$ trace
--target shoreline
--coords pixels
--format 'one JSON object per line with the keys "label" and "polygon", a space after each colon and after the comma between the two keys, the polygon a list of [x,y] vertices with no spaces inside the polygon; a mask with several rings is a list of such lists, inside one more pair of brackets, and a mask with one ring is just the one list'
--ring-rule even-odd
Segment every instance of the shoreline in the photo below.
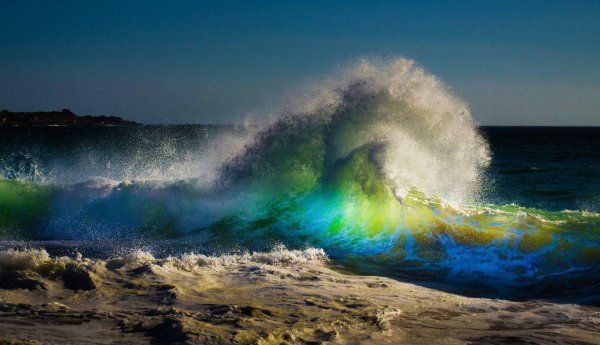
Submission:
{"label": "shoreline", "polygon": [[516,301],[466,297],[381,277],[349,275],[331,270],[324,251],[317,249],[294,251],[279,247],[270,252],[215,257],[191,254],[157,260],[148,252],[136,252],[126,256],[107,260],[59,257],[50,257],[44,250],[0,251],[0,343],[61,343],[94,344],[105,343],[155,344],[170,343],[193,344],[299,344],[322,343],[389,344],[443,344],[552,343],[595,344],[600,330],[600,307],[560,304],[542,300]]}

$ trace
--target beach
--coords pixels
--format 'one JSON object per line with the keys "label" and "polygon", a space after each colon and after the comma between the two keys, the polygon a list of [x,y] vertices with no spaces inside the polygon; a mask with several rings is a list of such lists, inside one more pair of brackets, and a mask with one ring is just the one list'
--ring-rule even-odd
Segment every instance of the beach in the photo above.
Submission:
{"label": "beach", "polygon": [[45,251],[2,252],[0,256],[2,271],[2,289],[0,293],[0,344],[165,344],[376,344],[597,344],[600,328],[600,307],[555,303],[542,300],[518,301],[464,297],[382,277],[342,274],[330,266],[324,251],[313,249],[298,251],[276,248],[272,252],[214,257],[187,255],[176,258],[157,259],[145,252],[137,252],[125,257],[108,260],[95,260],[83,258],[50,258]]}

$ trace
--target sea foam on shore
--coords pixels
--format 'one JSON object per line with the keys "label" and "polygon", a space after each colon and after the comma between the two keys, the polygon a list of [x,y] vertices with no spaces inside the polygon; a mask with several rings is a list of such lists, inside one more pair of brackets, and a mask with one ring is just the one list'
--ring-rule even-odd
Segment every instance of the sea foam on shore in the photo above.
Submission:
{"label": "sea foam on shore", "polygon": [[333,343],[382,344],[462,344],[473,343],[494,344],[514,340],[530,343],[568,343],[593,344],[600,329],[600,309],[593,306],[553,303],[541,300],[517,301],[464,297],[386,278],[342,274],[331,269],[325,252],[320,249],[290,250],[278,245],[272,251],[218,256],[188,254],[158,259],[148,252],[140,251],[106,260],[84,258],[80,254],[73,257],[52,257],[43,249],[16,250],[10,249],[0,253],[0,341],[36,343],[65,343],[90,344],[118,342],[134,344],[160,343],[201,344],[283,344]]}

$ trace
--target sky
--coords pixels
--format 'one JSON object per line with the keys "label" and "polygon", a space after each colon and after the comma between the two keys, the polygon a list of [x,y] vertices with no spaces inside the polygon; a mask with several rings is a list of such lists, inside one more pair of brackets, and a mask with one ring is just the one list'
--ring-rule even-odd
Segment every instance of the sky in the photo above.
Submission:
{"label": "sky", "polygon": [[296,86],[332,72],[360,58],[390,59],[396,57],[409,57],[438,77],[470,106],[475,122],[484,125],[563,125],[600,126],[600,1],[487,1],[309,1],[153,1],[22,1],[0,0],[0,108],[18,111],[50,110],[68,108],[78,114],[115,115],[146,123],[236,123],[246,115],[273,104]]}

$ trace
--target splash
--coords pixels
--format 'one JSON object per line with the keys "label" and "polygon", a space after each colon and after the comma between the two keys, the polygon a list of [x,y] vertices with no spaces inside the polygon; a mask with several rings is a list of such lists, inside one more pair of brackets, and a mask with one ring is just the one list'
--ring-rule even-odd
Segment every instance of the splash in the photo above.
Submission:
{"label": "splash", "polygon": [[142,126],[133,128],[109,127],[93,127],[75,128],[65,127],[51,128],[25,127],[3,128],[8,131],[0,133],[0,179],[48,185],[68,186],[101,179],[116,183],[128,181],[141,181],[170,182],[193,179],[202,184],[210,184],[217,178],[216,173],[219,167],[225,160],[230,159],[251,139],[252,130],[229,126],[210,126],[176,125],[174,126]]}
{"label": "splash", "polygon": [[[4,239],[83,240],[128,242],[133,238],[151,247],[161,240],[174,240],[173,251],[179,246],[207,251],[225,252],[232,249],[267,250],[279,244],[298,249],[308,247],[323,248],[334,262],[355,271],[421,280],[456,282],[486,291],[502,289],[552,293],[574,289],[597,290],[600,273],[600,215],[576,211],[551,212],[514,206],[487,205],[478,201],[485,183],[482,173],[490,161],[488,145],[478,132],[465,103],[456,97],[437,79],[409,60],[399,59],[384,65],[363,61],[317,87],[317,91],[286,113],[264,125],[235,136],[234,145],[215,145],[215,154],[199,160],[199,170],[184,169],[162,175],[143,169],[148,175],[162,177],[118,181],[97,171],[101,177],[77,183],[41,184],[28,181],[0,180],[0,229]],[[189,261],[210,261],[209,256],[188,257]]]}
{"label": "splash", "polygon": [[319,92],[305,100],[299,108],[301,112],[285,116],[261,131],[247,151],[225,167],[226,176],[236,179],[273,177],[279,179],[301,180],[309,184],[334,178],[335,170],[359,152],[369,152],[369,158],[397,196],[402,197],[412,188],[459,203],[472,200],[481,186],[481,170],[487,166],[490,159],[487,145],[477,131],[466,104],[452,95],[437,78],[428,74],[411,60],[399,59],[379,66],[363,60],[335,81],[329,80],[326,87],[318,87]]}

